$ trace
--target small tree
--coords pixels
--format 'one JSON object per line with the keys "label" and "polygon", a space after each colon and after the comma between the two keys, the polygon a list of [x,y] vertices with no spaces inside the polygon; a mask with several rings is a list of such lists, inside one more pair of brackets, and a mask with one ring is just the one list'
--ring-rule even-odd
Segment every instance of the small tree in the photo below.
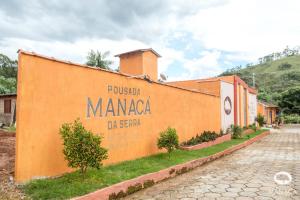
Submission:
{"label": "small tree", "polygon": [[101,137],[93,134],[91,131],[87,131],[79,120],[80,119],[76,119],[73,124],[71,123],[64,123],[60,129],[60,135],[62,136],[64,147],[63,151],[65,158],[68,162],[68,166],[74,168],[80,168],[83,178],[87,170],[87,167],[91,167],[99,169],[102,164],[102,160],[106,159],[108,158],[107,153],[107,149],[100,147],[101,141]]}
{"label": "small tree", "polygon": [[265,121],[264,116],[259,113],[257,117],[256,116],[256,120],[260,127],[262,127],[265,123]]}
{"label": "small tree", "polygon": [[109,66],[113,64],[113,61],[105,59],[109,56],[110,52],[108,51],[107,51],[103,53],[98,51],[90,50],[90,52],[88,52],[87,60],[86,64],[90,66],[99,67],[99,68],[111,70]]}
{"label": "small tree", "polygon": [[157,141],[157,145],[159,149],[166,148],[169,154],[170,157],[170,153],[177,148],[178,148],[179,145],[177,131],[176,133],[176,129],[168,127],[166,130],[160,133],[160,136]]}

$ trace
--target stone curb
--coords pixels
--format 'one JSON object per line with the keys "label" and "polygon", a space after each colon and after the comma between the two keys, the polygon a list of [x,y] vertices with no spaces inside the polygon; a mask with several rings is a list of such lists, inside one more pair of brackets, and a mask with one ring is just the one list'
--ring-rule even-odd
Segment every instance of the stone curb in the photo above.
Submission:
{"label": "stone curb", "polygon": [[207,157],[197,159],[184,163],[180,164],[161,170],[157,172],[147,174],[125,181],[107,187],[85,195],[73,198],[73,200],[97,200],[102,199],[100,200],[114,199],[126,196],[128,194],[130,194],[142,189],[143,188],[149,187],[156,183],[160,182],[166,179],[179,175],[195,168],[204,164],[222,157],[247,146],[253,143],[270,134],[270,130],[266,130],[261,134],[242,143],[220,152]]}
{"label": "stone curb", "polygon": [[11,132],[2,130],[0,130],[0,137],[15,137],[16,133],[15,132]]}
{"label": "stone curb", "polygon": [[204,148],[205,148],[218,144],[223,143],[223,142],[231,140],[231,134],[227,134],[225,135],[224,135],[215,139],[214,141],[204,142],[196,145],[190,146],[180,146],[180,149],[189,151],[192,150],[198,150]]}

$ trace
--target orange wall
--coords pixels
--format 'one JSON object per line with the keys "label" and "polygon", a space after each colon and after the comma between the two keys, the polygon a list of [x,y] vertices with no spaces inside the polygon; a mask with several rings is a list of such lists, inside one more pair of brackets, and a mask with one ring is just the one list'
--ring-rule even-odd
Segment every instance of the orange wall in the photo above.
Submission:
{"label": "orange wall", "polygon": [[158,75],[157,66],[157,57],[153,52],[149,51],[137,51],[139,52],[135,52],[126,54],[120,56],[120,72],[123,73],[130,75],[146,75],[150,76],[152,80],[157,81],[157,73]]}
{"label": "orange wall", "polygon": [[143,70],[142,66],[143,64],[143,60],[142,53],[130,53],[132,54],[127,54],[120,56],[120,72],[123,73],[133,75],[141,75],[143,74]]}
{"label": "orange wall", "polygon": [[198,82],[198,86],[199,90],[206,92],[208,92],[212,94],[217,95],[219,96],[220,94],[220,81],[216,80],[218,81],[212,81],[202,82]]}
{"label": "orange wall", "polygon": [[171,82],[167,82],[166,84],[175,86],[184,88],[189,89],[198,90],[198,85],[196,81],[194,80],[189,80],[185,81],[181,81]]}
{"label": "orange wall", "polygon": [[274,124],[276,119],[276,113],[277,109],[272,107],[273,108],[269,108],[269,112],[272,111],[272,122],[270,116],[268,119],[271,124]]}
{"label": "orange wall", "polygon": [[261,114],[261,115],[265,116],[265,109],[264,105],[258,102],[257,105],[257,114]]}
{"label": "orange wall", "polygon": [[223,76],[218,78],[221,79],[221,80],[229,83],[234,84],[234,75],[230,76]]}
{"label": "orange wall", "polygon": [[171,82],[167,82],[168,85],[171,85],[184,88],[196,90],[206,93],[211,94],[218,96],[220,96],[220,82],[219,80],[211,81],[199,82],[196,80],[188,80],[186,81],[181,81]]}
{"label": "orange wall", "polygon": [[[242,127],[250,125],[249,121],[249,110],[248,99],[249,97],[247,87],[245,91],[245,87],[241,84],[238,84],[237,91],[237,97],[238,95],[237,102],[237,106],[238,110],[237,114],[238,120],[238,125]],[[246,108],[244,107],[246,104]],[[245,96],[247,97],[244,97]]]}
{"label": "orange wall", "polygon": [[[72,122],[79,116],[86,128],[103,137],[103,146],[109,149],[109,158],[104,164],[114,163],[137,158],[159,152],[156,146],[156,142],[159,132],[170,126],[176,128],[181,142],[188,139],[205,130],[220,131],[220,99],[215,96],[173,87],[157,83],[150,83],[144,80],[134,78],[103,70],[56,61],[24,52],[19,52],[17,116],[16,155],[15,177],[17,182],[22,182],[33,178],[58,175],[72,170],[67,166],[62,153],[62,141],[59,134],[59,129],[63,123]],[[94,105],[100,96],[106,103],[110,97],[114,103],[120,98],[128,101],[142,99],[146,102],[149,98],[151,109],[151,114],[114,116],[110,113],[107,117],[93,116],[87,117],[87,97],[92,100]],[[141,91],[139,95],[127,95],[108,92],[108,85],[132,88],[137,88]],[[135,127],[108,129],[108,121],[116,121],[119,127],[120,120],[129,120],[132,119],[140,120],[140,125]]]}
{"label": "orange wall", "polygon": [[155,81],[157,81],[158,72],[157,56],[153,53],[150,51],[147,51],[143,52],[143,73],[148,75]]}

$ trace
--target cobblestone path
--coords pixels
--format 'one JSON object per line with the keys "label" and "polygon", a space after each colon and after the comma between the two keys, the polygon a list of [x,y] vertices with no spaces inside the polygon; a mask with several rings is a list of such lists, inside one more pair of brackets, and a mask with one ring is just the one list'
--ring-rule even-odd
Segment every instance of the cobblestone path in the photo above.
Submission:
{"label": "cobblestone path", "polygon": [[[279,130],[273,130],[272,134],[253,144],[230,155],[213,162],[207,164],[180,176],[168,180],[136,193],[124,199],[151,199],[174,200],[178,199],[187,200],[192,200],[196,199],[205,200],[207,199],[212,200],[249,200],[263,200],[274,199],[287,200],[289,199],[300,200],[300,126],[287,126]],[[274,181],[274,175],[280,171],[288,172],[292,177],[292,181],[286,185],[280,185]],[[287,176],[277,176],[278,181],[287,179]]]}

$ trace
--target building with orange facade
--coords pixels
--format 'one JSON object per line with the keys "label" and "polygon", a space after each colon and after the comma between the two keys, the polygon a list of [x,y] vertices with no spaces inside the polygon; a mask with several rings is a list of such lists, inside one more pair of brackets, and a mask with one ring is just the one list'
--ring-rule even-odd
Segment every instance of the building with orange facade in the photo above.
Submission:
{"label": "building with orange facade", "polygon": [[279,107],[273,104],[261,101],[258,101],[257,104],[257,114],[263,115],[266,122],[266,124],[270,125],[275,124],[277,115],[279,111]]}
{"label": "building with orange facade", "polygon": [[63,144],[59,134],[59,130],[63,123],[73,122],[78,117],[87,129],[103,137],[102,143],[104,147],[108,149],[109,157],[104,163],[105,165],[138,158],[162,152],[155,146],[160,132],[171,126],[177,130],[180,142],[185,141],[206,130],[218,132],[227,128],[232,124],[237,124],[242,126],[253,123],[253,111],[256,116],[256,92],[245,84],[239,77],[233,76],[187,81],[163,83],[157,81],[157,59],[161,56],[152,49],[142,49],[117,55],[120,59],[120,71],[116,72],[55,59],[30,52],[19,51],[18,73],[16,151],[15,177],[17,182],[22,182],[37,178],[54,176],[73,171],[67,165],[62,152]]}

